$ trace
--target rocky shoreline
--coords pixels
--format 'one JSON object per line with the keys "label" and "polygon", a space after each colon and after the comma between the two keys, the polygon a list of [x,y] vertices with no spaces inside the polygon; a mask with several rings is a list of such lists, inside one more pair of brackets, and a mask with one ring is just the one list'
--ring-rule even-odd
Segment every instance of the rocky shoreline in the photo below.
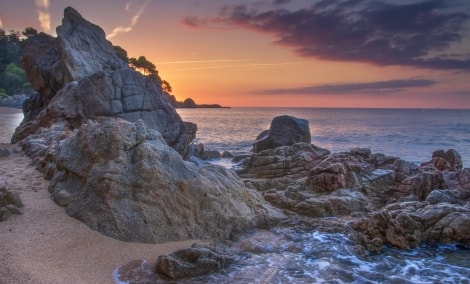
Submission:
{"label": "rocky shoreline", "polygon": [[[458,152],[454,149],[434,151],[429,162],[418,165],[360,147],[340,154],[313,145],[307,120],[286,115],[274,118],[270,128],[255,138],[252,154],[242,158],[236,171],[202,161],[216,155],[202,145],[190,144],[196,135],[197,124],[182,121],[166,95],[154,81],[133,70],[117,56],[101,28],[87,21],[70,6],[64,10],[64,18],[55,38],[42,33],[27,40],[21,62],[33,87],[39,91],[23,104],[24,119],[12,138],[32,160],[35,167],[49,181],[48,190],[55,203],[64,207],[67,213],[103,235],[126,242],[155,243],[193,239],[202,239],[235,246],[248,253],[256,249],[246,239],[243,246],[236,242],[244,233],[277,227],[301,227],[305,229],[344,234],[352,241],[351,250],[359,256],[379,252],[385,247],[408,249],[427,243],[450,243],[470,247],[470,169],[464,168]],[[163,258],[158,263],[156,270],[169,278],[190,277],[219,270],[236,260],[226,256],[229,252],[206,248],[192,248]],[[2,217],[13,206],[5,201]],[[2,189],[2,196],[8,196],[7,191]]]}

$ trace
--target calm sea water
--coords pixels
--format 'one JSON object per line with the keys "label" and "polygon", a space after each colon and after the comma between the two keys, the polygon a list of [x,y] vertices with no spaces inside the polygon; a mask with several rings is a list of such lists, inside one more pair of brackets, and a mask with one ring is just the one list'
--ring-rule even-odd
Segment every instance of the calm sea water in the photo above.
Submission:
{"label": "calm sea water", "polygon": [[0,107],[0,143],[10,143],[11,139],[16,127],[19,125],[23,118],[22,110],[13,108]]}
{"label": "calm sea water", "polygon": [[309,120],[312,137],[312,143],[318,146],[326,148],[334,152],[346,151],[356,147],[364,147],[369,148],[375,153],[381,153],[399,157],[412,162],[419,163],[431,160],[433,150],[455,148],[461,155],[465,166],[470,168],[470,110],[412,109],[336,109],[314,108],[232,108],[228,109],[177,109],[183,120],[197,123],[198,129],[196,143],[203,143],[208,149],[241,153],[250,151],[252,144],[259,133],[264,130],[268,129],[273,118],[279,115],[290,115]]}
{"label": "calm sea water", "polygon": [[[368,147],[375,153],[383,153],[389,155],[397,156],[409,161],[419,163],[430,160],[433,151],[440,149],[447,149],[454,148],[461,154],[464,166],[470,167],[470,110],[444,110],[436,109],[430,110],[408,109],[335,109],[313,108],[232,108],[228,109],[177,109],[183,120],[194,122],[199,126],[195,143],[202,143],[209,149],[221,151],[227,150],[236,154],[249,152],[255,139],[260,132],[269,128],[271,121],[276,116],[286,114],[309,120],[312,137],[312,143],[318,146],[326,148],[334,152],[346,151],[355,147]],[[0,143],[9,143],[12,135],[23,118],[22,110],[0,107]]]}

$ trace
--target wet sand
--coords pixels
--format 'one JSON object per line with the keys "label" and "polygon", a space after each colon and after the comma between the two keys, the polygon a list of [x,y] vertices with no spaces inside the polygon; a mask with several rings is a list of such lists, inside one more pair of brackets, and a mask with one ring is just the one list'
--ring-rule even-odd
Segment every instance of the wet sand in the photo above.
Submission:
{"label": "wet sand", "polygon": [[22,113],[22,110],[18,108],[6,107],[4,107],[0,106],[0,113],[11,114],[15,114]]}
{"label": "wet sand", "polygon": [[[20,193],[21,198],[25,206],[23,215],[14,215],[6,221],[0,223],[0,283],[113,283],[112,272],[117,267],[137,259],[146,259],[149,263],[154,264],[159,255],[171,253],[176,250],[188,247],[197,241],[192,240],[153,245],[154,244],[127,243],[110,238],[90,229],[83,223],[67,215],[64,208],[57,205],[52,201],[47,190],[48,181],[44,180],[41,173],[37,172],[31,164],[31,160],[21,152],[0,159],[0,186],[4,185],[9,189]],[[16,145],[0,144],[0,148],[7,148],[14,149]]]}

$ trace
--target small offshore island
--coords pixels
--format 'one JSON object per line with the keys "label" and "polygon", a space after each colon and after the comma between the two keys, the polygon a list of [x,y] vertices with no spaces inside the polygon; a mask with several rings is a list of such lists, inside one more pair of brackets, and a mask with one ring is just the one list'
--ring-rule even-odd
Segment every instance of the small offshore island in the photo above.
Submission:
{"label": "small offshore island", "polygon": [[174,107],[221,107],[217,105],[197,105],[190,98],[181,105],[164,92],[158,82],[134,70],[118,56],[101,28],[87,21],[73,8],[67,7],[56,38],[42,33],[27,39],[21,60],[29,81],[36,91],[23,105],[24,119],[12,137],[12,145],[0,145],[0,174],[3,182],[0,186],[0,279],[8,283],[72,283],[79,281],[90,283],[204,283],[209,282],[246,283],[257,279],[260,283],[315,282],[399,282],[409,283],[415,279],[426,281],[456,281],[470,272],[468,261],[453,260],[459,265],[436,267],[430,254],[419,255],[424,266],[439,270],[437,275],[425,271],[422,276],[414,266],[401,267],[388,257],[391,251],[406,252],[421,247],[445,244],[465,253],[470,247],[470,169],[464,168],[459,153],[454,149],[434,151],[428,162],[419,165],[364,148],[337,153],[312,145],[308,120],[285,115],[273,118],[270,128],[255,137],[251,155],[239,158],[239,167],[235,170],[204,162],[204,147],[191,143],[196,136],[197,124],[181,120]]}

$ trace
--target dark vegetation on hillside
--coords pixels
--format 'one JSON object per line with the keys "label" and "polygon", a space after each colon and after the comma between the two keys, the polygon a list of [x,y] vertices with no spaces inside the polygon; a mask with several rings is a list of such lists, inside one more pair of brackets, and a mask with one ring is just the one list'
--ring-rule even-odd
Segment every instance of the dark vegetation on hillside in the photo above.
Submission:
{"label": "dark vegetation on hillside", "polygon": [[33,89],[27,80],[24,70],[20,66],[20,58],[23,48],[24,41],[29,37],[37,35],[37,31],[32,28],[27,28],[22,32],[11,30],[7,33],[4,29],[0,29],[0,98],[3,97],[21,93],[32,93]]}

